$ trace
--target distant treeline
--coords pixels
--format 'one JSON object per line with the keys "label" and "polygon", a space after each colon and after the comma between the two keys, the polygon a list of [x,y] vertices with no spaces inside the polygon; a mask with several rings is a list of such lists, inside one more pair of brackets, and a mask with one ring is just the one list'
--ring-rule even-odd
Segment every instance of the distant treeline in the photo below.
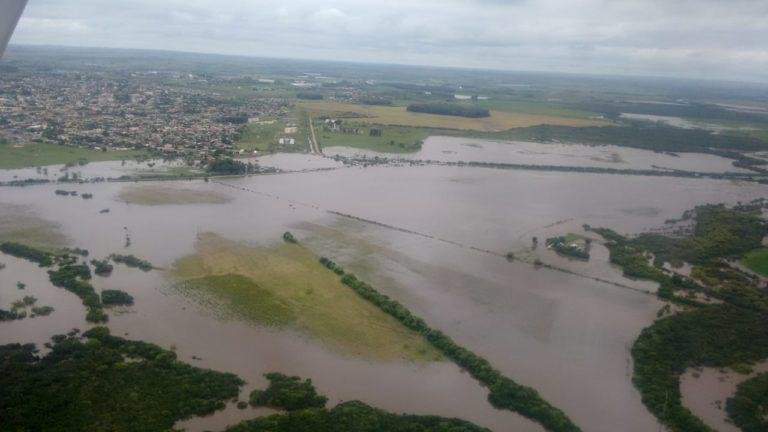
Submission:
{"label": "distant treeline", "polygon": [[360,401],[349,401],[338,404],[331,409],[321,408],[315,408],[265,416],[242,422],[226,429],[225,432],[296,432],[301,431],[324,432],[483,432],[490,432],[489,430],[460,419],[426,415],[425,416],[389,413],[379,409],[371,407]]}
{"label": "distant treeline", "polygon": [[503,139],[517,139],[541,142],[563,142],[625,146],[655,151],[680,152],[711,152],[711,149],[753,151],[768,150],[768,142],[758,138],[739,135],[716,134],[702,129],[685,129],[657,124],[648,125],[575,127],[569,126],[543,125],[514,129],[497,133],[474,133],[480,137]]}
{"label": "distant treeline", "polygon": [[475,118],[489,117],[491,112],[487,109],[478,107],[461,105],[458,104],[439,102],[433,103],[414,103],[407,106],[407,111],[412,112],[425,113]]}
{"label": "distant treeline", "polygon": [[321,100],[323,99],[323,95],[319,93],[307,92],[300,92],[295,96],[299,99],[308,100]]}
{"label": "distant treeline", "polygon": [[224,123],[240,124],[244,124],[248,122],[248,115],[243,113],[238,114],[223,116],[219,118],[219,122]]}
{"label": "distant treeline", "polygon": [[738,111],[711,104],[695,103],[671,103],[667,104],[651,103],[616,102],[587,102],[574,105],[575,108],[590,111],[603,113],[612,118],[616,118],[622,113],[690,118],[713,121],[718,120],[753,122],[768,122],[768,113]]}
{"label": "distant treeline", "polygon": [[548,430],[555,432],[574,432],[580,430],[562,411],[551,405],[541,397],[535,389],[518,384],[497,370],[485,359],[457,344],[448,336],[438,330],[430,328],[423,319],[414,315],[402,304],[377,291],[373,287],[358,279],[352,273],[347,273],[337,264],[328,258],[321,258],[319,263],[338,274],[343,274],[340,281],[351,288],[359,295],[399,321],[408,328],[421,334],[436,348],[458,365],[467,371],[476,379],[490,389],[489,400],[494,407],[513,411],[538,422]]}
{"label": "distant treeline", "polygon": [[369,105],[388,106],[392,105],[392,100],[384,98],[378,97],[363,97],[358,101],[362,104]]}

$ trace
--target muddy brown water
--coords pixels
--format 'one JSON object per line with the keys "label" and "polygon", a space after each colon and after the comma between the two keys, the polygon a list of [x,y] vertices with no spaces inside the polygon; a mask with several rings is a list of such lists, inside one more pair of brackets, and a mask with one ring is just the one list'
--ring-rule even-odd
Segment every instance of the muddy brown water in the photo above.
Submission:
{"label": "muddy brown water", "polygon": [[622,169],[661,170],[676,170],[717,173],[724,172],[750,172],[732,165],[733,160],[713,155],[697,153],[682,153],[675,155],[612,145],[590,145],[567,143],[553,143],[545,144],[521,141],[500,141],[459,137],[431,136],[425,140],[420,150],[414,153],[390,154],[339,146],[327,147],[322,150],[327,155],[382,157],[449,162],[489,162],[519,164],[570,166]]}
{"label": "muddy brown water", "polygon": [[[654,228],[685,210],[702,203],[747,201],[763,195],[764,186],[723,181],[566,173],[525,172],[453,167],[376,167],[227,179],[223,183],[196,181],[182,182],[184,188],[222,192],[234,198],[227,204],[143,206],[116,201],[121,189],[131,184],[68,185],[72,189],[95,194],[93,200],[54,196],[55,185],[0,189],[0,212],[4,203],[30,206],[40,217],[59,222],[63,233],[98,259],[112,253],[132,253],[167,269],[179,258],[192,252],[197,233],[212,231],[229,238],[265,245],[278,240],[284,231],[291,230],[320,254],[332,257],[398,300],[520,383],[533,387],[587,431],[647,431],[659,428],[632,385],[629,348],[641,329],[651,323],[661,305],[651,293],[655,286],[626,280],[607,261],[607,252],[597,245],[591,262],[572,262],[543,249],[530,253],[531,238],[578,231],[583,223],[634,233]],[[310,378],[332,403],[356,399],[393,412],[457,416],[497,431],[540,431],[542,427],[512,412],[495,410],[486,402],[487,390],[450,362],[423,364],[365,361],[331,352],[316,341],[289,330],[268,329],[236,321],[223,321],[175,291],[166,271],[145,272],[118,266],[110,278],[95,277],[95,288],[123,289],[135,297],[136,305],[112,314],[109,325],[114,334],[174,348],[181,359],[198,366],[233,372],[249,382],[240,399],[252,388],[265,386],[263,372],[278,371]],[[0,308],[16,299],[16,280],[24,281],[42,304],[57,307],[52,316],[0,324],[0,342],[44,342],[48,336],[76,327],[86,328],[79,299],[48,284],[46,276],[35,265],[3,255],[7,268],[0,271]],[[180,424],[191,430],[217,429],[263,412],[235,409],[231,403],[227,410],[205,419],[191,419]],[[498,257],[509,251],[538,257],[579,274],[558,272]],[[376,222],[380,225],[330,214],[328,209]],[[620,282],[638,290],[597,282],[593,277]]]}
{"label": "muddy brown water", "polygon": [[683,402],[694,414],[698,416],[709,426],[721,432],[740,432],[739,428],[730,421],[725,410],[727,399],[735,394],[738,385],[760,373],[768,372],[768,362],[763,362],[756,365],[750,374],[740,374],[729,368],[713,368],[709,367],[687,370],[681,378],[680,388]]}

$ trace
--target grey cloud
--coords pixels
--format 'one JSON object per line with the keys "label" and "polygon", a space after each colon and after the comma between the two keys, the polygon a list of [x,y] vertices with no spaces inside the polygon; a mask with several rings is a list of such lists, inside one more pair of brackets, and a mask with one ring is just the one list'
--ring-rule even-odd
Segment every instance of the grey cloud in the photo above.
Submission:
{"label": "grey cloud", "polygon": [[287,0],[282,2],[243,0],[128,0],[117,2],[98,0],[32,0],[12,42],[18,43],[149,48],[263,56],[295,57],[425,64],[471,67],[599,73],[623,73],[703,77],[768,81],[768,2],[761,0],[681,0],[677,1],[647,0],[515,0],[462,0],[382,1],[360,0]]}

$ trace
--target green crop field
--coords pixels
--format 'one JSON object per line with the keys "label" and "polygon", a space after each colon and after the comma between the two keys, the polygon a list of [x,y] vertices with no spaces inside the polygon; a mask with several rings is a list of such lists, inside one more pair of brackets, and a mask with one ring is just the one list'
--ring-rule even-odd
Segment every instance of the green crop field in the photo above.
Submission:
{"label": "green crop field", "polygon": [[270,148],[275,146],[280,135],[283,131],[285,126],[283,122],[278,120],[268,120],[272,122],[262,124],[256,123],[252,123],[245,125],[238,138],[239,138],[235,144],[237,148],[248,150],[268,151]]}

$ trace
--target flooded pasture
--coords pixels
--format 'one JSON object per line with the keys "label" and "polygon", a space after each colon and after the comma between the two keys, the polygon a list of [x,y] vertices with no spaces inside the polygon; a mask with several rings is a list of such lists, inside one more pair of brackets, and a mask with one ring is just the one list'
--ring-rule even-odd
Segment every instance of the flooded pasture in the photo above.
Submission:
{"label": "flooded pasture", "polygon": [[732,172],[749,172],[741,168],[734,167],[731,159],[713,155],[697,153],[670,154],[613,145],[592,145],[569,143],[552,143],[546,144],[516,141],[497,141],[478,139],[438,136],[431,136],[425,140],[420,150],[411,154],[387,154],[347,147],[329,147],[324,149],[324,153],[328,155],[379,157],[447,162],[486,162],[533,165],[546,165],[645,170],[677,170],[713,173]]}
{"label": "flooded pasture", "polygon": [[[297,330],[263,327],[235,319],[224,319],[176,291],[170,269],[177,260],[192,253],[199,234],[208,232],[253,245],[270,246],[288,229],[318,254],[328,256],[391,296],[462,345],[483,356],[508,377],[533,387],[587,431],[647,431],[659,428],[631,382],[630,346],[641,330],[652,322],[661,304],[652,294],[654,285],[627,280],[608,263],[607,251],[596,243],[590,262],[571,262],[540,246],[532,251],[532,239],[580,231],[582,224],[607,227],[626,233],[649,231],[696,205],[711,202],[737,203],[762,196],[764,186],[726,181],[550,172],[505,171],[479,168],[426,166],[358,168],[168,183],[151,182],[152,187],[184,188],[204,194],[225,194],[230,201],[143,206],[119,200],[132,183],[69,184],[67,188],[93,194],[93,199],[54,196],[55,185],[0,189],[0,213],[11,206],[24,206],[40,218],[55,222],[70,245],[88,249],[92,258],[103,258],[112,253],[129,253],[148,260],[161,269],[148,272],[117,265],[111,277],[93,277],[96,289],[122,289],[135,297],[135,306],[109,312],[111,333],[174,349],[180,358],[196,366],[236,373],[248,382],[241,396],[266,385],[265,372],[278,371],[312,379],[319,392],[328,396],[331,404],[356,399],[391,412],[456,416],[497,431],[541,431],[542,427],[512,412],[494,410],[486,400],[487,390],[451,362],[414,363],[400,360],[378,361],[342,354]],[[5,269],[0,270],[0,308],[17,299],[16,281],[25,281],[40,303],[57,308],[53,315],[0,324],[0,342],[43,342],[53,334],[86,327],[83,307],[75,296],[50,285],[44,272],[32,264],[1,254]],[[189,419],[181,424],[192,431],[217,429],[263,412],[230,407],[205,419]],[[558,271],[531,265],[534,256],[570,271]],[[510,251],[522,258],[509,263],[503,256]]]}
{"label": "flooded pasture", "polygon": [[186,166],[182,160],[169,160],[155,159],[139,161],[130,159],[123,160],[92,162],[81,165],[52,165],[41,167],[34,167],[14,169],[0,170],[0,182],[6,182],[16,180],[34,179],[55,181],[60,178],[67,176],[81,179],[112,178],[118,178],[128,175],[132,176],[149,175],[170,175],[186,171]]}

